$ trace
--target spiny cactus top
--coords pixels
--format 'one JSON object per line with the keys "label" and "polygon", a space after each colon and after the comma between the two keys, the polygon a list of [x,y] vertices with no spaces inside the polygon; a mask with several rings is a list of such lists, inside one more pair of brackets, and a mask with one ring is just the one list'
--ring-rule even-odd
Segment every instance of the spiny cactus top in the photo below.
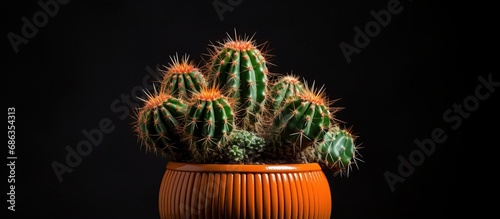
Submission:
{"label": "spiny cactus top", "polygon": [[173,96],[180,99],[187,99],[191,96],[193,92],[199,92],[202,88],[206,86],[206,82],[204,77],[191,61],[189,61],[189,56],[184,56],[180,61],[177,55],[171,58],[171,62],[164,73],[163,78],[161,82],[161,90],[172,95]]}
{"label": "spiny cactus top", "polygon": [[288,100],[292,99],[305,90],[304,85],[297,76],[291,75],[287,75],[279,78],[276,82],[272,87],[270,93],[270,97],[269,104],[272,110],[277,110],[282,107],[284,103]]}
{"label": "spiny cactus top", "polygon": [[212,57],[208,66],[208,73],[209,81],[217,86],[223,91],[225,95],[236,100],[237,123],[244,129],[249,130],[255,130],[259,128],[254,125],[259,121],[263,109],[267,91],[268,75],[268,69],[266,63],[266,59],[260,49],[256,46],[254,41],[250,39],[243,39],[239,36],[232,40],[229,36],[224,42],[217,46],[214,46],[214,50],[210,52]]}
{"label": "spiny cactus top", "polygon": [[181,138],[178,131],[181,122],[187,109],[187,105],[180,100],[166,93],[160,92],[161,93],[148,94],[147,100],[144,100],[144,106],[138,110],[136,114],[137,118],[136,127],[136,133],[137,133],[142,145],[145,145],[147,150],[162,154],[170,158],[174,158],[184,150],[182,146],[179,142]]}

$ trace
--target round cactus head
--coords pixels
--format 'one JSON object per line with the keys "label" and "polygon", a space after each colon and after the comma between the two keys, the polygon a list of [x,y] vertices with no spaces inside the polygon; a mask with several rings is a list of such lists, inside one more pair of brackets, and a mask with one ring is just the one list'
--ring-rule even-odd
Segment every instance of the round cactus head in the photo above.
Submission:
{"label": "round cactus head", "polygon": [[180,99],[187,99],[191,97],[192,93],[199,92],[202,88],[206,86],[206,81],[204,77],[197,67],[189,60],[189,56],[185,55],[181,60],[177,55],[170,58],[171,62],[165,71],[161,83],[161,90],[172,95],[173,96]]}
{"label": "round cactus head", "polygon": [[326,167],[332,170],[336,173],[341,175],[349,173],[351,169],[351,165],[354,164],[357,166],[357,161],[362,161],[355,155],[359,154],[355,142],[355,137],[347,130],[341,129],[337,126],[334,126],[325,134],[323,140],[317,147],[320,157],[319,161]]}
{"label": "round cactus head", "polygon": [[277,81],[273,85],[270,90],[270,98],[268,102],[271,110],[279,110],[284,104],[287,100],[292,99],[305,90],[304,85],[299,79],[299,77],[294,75],[289,74],[284,76],[279,77]]}
{"label": "round cactus head", "polygon": [[166,93],[161,92],[157,93],[152,94],[147,93],[147,99],[144,100],[144,105],[136,111],[135,131],[137,134],[141,144],[145,146],[147,151],[152,151],[166,156],[173,159],[186,151],[186,148],[179,144],[181,138],[180,133],[178,128],[183,118],[187,108],[186,104],[182,101]]}

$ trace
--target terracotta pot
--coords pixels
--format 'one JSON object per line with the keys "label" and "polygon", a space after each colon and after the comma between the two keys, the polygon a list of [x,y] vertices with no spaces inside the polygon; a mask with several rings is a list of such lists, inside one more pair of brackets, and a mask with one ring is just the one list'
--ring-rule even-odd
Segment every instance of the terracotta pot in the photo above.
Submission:
{"label": "terracotta pot", "polygon": [[312,218],[317,219],[330,218],[331,210],[331,197],[329,184],[319,165],[315,163],[305,164],[265,165],[240,165],[218,164],[196,164],[168,162],[161,184],[159,195],[159,212],[162,219],[167,219],[205,218],[209,219],[230,218]]}

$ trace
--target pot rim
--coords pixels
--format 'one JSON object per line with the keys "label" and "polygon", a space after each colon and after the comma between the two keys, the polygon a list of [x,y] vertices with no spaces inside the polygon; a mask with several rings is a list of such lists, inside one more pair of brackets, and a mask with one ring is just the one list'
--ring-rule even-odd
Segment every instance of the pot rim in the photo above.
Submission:
{"label": "pot rim", "polygon": [[285,172],[302,172],[319,171],[323,171],[318,163],[291,164],[204,164],[188,163],[169,161],[167,164],[166,169],[169,170],[192,172],[251,172],[280,173]]}

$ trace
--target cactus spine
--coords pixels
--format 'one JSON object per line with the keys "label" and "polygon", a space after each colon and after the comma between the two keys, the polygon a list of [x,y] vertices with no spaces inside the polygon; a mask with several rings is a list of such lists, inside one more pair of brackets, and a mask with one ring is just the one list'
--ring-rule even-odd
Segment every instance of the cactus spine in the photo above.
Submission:
{"label": "cactus spine", "polygon": [[175,97],[182,99],[186,99],[190,98],[193,92],[199,92],[202,88],[206,86],[206,81],[204,77],[191,61],[189,61],[189,56],[184,56],[180,61],[177,55],[173,57],[170,57],[171,61],[164,74],[161,83],[161,89]]}
{"label": "cactus spine", "polygon": [[178,154],[184,153],[185,148],[181,144],[177,144],[181,138],[178,128],[187,109],[187,105],[180,100],[168,94],[159,92],[154,94],[147,94],[148,98],[144,100],[145,104],[136,114],[137,118],[136,127],[136,131],[142,144],[145,145],[147,150],[164,155],[175,160]]}
{"label": "cactus spine", "polygon": [[266,64],[266,60],[259,48],[255,45],[254,41],[237,37],[234,40],[229,37],[226,41],[218,46],[214,46],[214,51],[210,51],[212,56],[209,65],[209,81],[217,86],[223,91],[226,96],[236,99],[236,110],[238,119],[237,123],[241,125],[242,129],[249,130],[255,130],[260,128],[254,125],[259,121],[262,112],[264,108],[268,79],[267,77],[268,71]]}
{"label": "cactus spine", "polygon": [[199,93],[194,93],[191,101],[188,106],[184,129],[185,135],[185,141],[187,141],[193,156],[193,161],[199,163],[215,162],[222,159],[221,151],[234,126],[234,115],[232,107],[227,98],[221,94],[217,88],[202,88]]}

